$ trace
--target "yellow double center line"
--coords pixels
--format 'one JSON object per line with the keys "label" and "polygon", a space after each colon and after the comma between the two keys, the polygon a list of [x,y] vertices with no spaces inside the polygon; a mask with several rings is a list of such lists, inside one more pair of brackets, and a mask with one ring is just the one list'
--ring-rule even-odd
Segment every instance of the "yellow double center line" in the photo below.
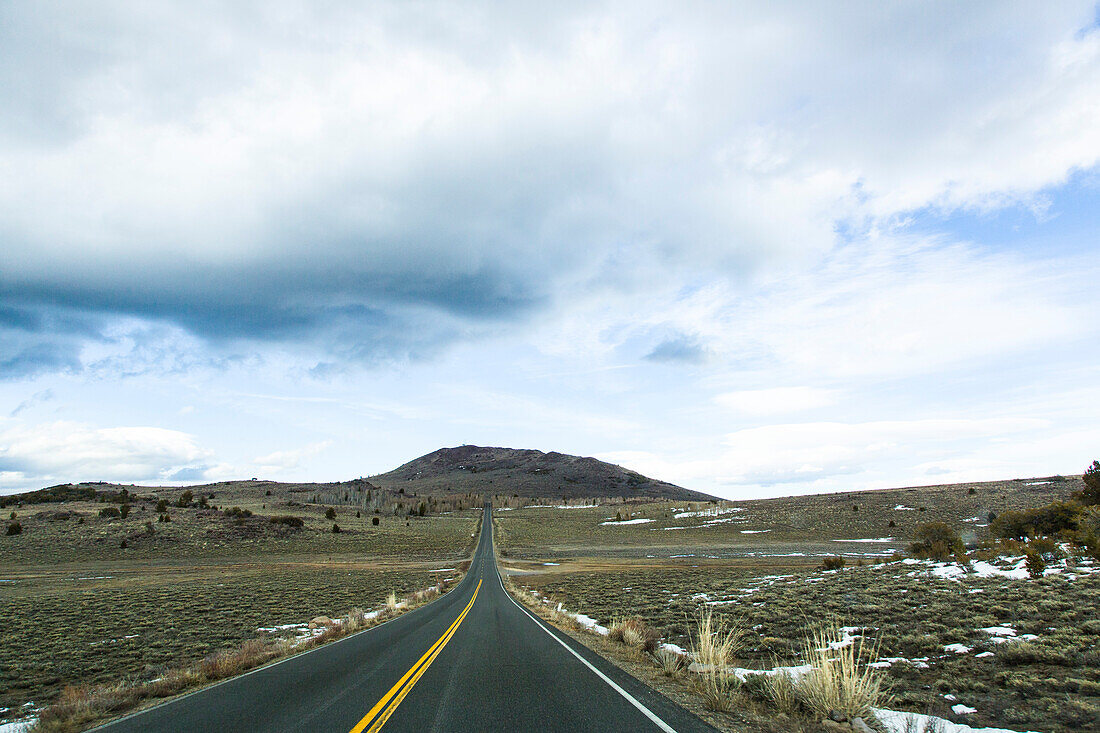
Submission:
{"label": "yellow double center line", "polygon": [[432,646],[373,707],[349,733],[373,733],[380,730],[424,672],[432,663],[454,634],[476,600],[482,581],[479,581],[472,598],[457,618],[440,638]]}

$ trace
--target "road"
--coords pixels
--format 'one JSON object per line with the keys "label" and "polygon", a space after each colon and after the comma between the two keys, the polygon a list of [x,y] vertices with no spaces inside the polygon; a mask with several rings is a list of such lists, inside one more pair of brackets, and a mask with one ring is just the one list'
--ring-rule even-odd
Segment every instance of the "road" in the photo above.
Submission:
{"label": "road", "polygon": [[366,631],[96,728],[107,732],[287,731],[316,732],[434,731],[714,731],[710,726],[526,611],[503,590],[493,551],[491,512],[485,510],[480,541],[468,573],[456,588],[432,603]]}

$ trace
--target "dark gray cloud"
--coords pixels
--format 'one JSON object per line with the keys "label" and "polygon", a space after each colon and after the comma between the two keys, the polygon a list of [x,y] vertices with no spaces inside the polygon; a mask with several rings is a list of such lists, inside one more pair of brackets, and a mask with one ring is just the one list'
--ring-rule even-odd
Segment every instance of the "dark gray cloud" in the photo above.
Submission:
{"label": "dark gray cloud", "polygon": [[[1087,154],[1045,155],[1033,131],[1053,128],[1043,119],[993,119],[999,138],[968,126],[994,109],[1036,108],[1057,122],[1091,98],[1094,80],[1085,65],[1051,81],[1048,51],[1072,28],[1093,23],[1092,7],[1063,4],[1038,18],[1030,10],[959,6],[953,15],[889,5],[865,13],[703,5],[671,11],[658,6],[555,4],[533,10],[520,4],[277,2],[224,5],[8,3],[0,11],[0,162],[8,184],[0,188],[0,378],[81,369],[87,344],[116,343],[129,318],[147,333],[176,328],[228,358],[277,342],[316,351],[321,372],[356,362],[428,357],[457,341],[516,326],[595,288],[631,296],[655,281],[687,282],[720,275],[736,280],[777,259],[813,257],[834,245],[837,219],[874,220],[935,202],[1022,187],[1003,173],[1005,151],[1036,150],[1022,189],[1034,188],[1088,162]],[[697,344],[673,340],[654,349],[649,360],[690,363],[705,355]],[[1055,151],[1084,149],[1096,126],[1082,116],[1079,129],[1064,130]],[[1059,91],[1033,104],[1003,104],[1022,88],[1049,89]],[[983,58],[1007,59],[993,74]]]}
{"label": "dark gray cloud", "polygon": [[15,343],[0,331],[0,344],[4,349],[6,355],[0,358],[0,379],[13,379],[33,377],[40,374],[58,372],[74,372],[82,369],[79,357],[79,345],[72,342],[52,342],[46,338],[39,342],[22,345]]}

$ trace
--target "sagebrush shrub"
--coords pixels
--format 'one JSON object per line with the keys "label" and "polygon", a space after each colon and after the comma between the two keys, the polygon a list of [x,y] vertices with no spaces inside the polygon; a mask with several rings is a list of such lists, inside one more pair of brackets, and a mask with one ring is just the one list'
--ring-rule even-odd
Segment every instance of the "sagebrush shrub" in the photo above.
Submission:
{"label": "sagebrush shrub", "polygon": [[910,550],[914,556],[939,560],[948,560],[957,553],[965,551],[965,547],[956,531],[949,525],[943,522],[932,522],[918,526],[916,531],[917,541],[911,544]]}

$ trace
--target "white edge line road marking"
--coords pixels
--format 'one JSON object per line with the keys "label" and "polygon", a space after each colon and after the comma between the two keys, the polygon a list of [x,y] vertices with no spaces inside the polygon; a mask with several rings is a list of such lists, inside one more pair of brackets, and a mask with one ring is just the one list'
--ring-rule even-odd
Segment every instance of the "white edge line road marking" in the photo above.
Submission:
{"label": "white edge line road marking", "polygon": [[505,594],[511,601],[544,631],[623,697],[640,711],[660,729],[666,733],[676,733],[675,730],[592,664],[553,633],[513,598],[504,588],[501,576],[498,571],[498,579]]}

